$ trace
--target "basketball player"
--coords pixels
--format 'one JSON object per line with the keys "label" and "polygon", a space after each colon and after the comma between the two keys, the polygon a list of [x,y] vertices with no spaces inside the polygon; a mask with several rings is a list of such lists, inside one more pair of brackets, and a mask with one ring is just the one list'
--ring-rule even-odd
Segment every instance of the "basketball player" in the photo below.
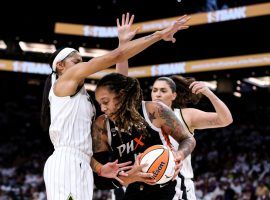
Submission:
{"label": "basketball player", "polygon": [[[138,81],[139,80],[116,73],[112,73],[102,78],[98,83],[95,93],[96,99],[105,114],[98,117],[94,124],[92,133],[93,141],[93,147],[94,153],[112,151],[114,159],[118,159],[120,163],[130,161],[136,162],[135,167],[138,167],[138,160],[137,155],[153,145],[162,144],[160,133],[156,130],[163,129],[166,138],[169,134],[179,143],[179,147],[175,155],[175,159],[177,164],[176,173],[179,174],[180,162],[189,155],[195,146],[195,141],[192,135],[185,131],[179,121],[169,107],[157,102],[142,102],[142,92]],[[160,187],[160,185],[148,185],[156,182],[151,178],[152,174],[148,176],[135,168],[127,172],[128,176],[121,178],[127,188],[125,194],[124,199],[152,199],[163,200],[172,199],[175,194],[175,189],[176,181],[171,181]],[[149,125],[148,119],[152,123]]]}
{"label": "basketball player", "polygon": [[[230,111],[224,103],[202,82],[197,81],[193,78],[186,78],[179,76],[172,76],[171,78],[165,77],[161,77],[157,79],[154,83],[152,90],[151,95],[153,101],[161,101],[172,109],[181,122],[181,123],[184,128],[185,132],[193,135],[195,130],[197,129],[218,128],[227,126],[232,123],[233,120]],[[196,199],[195,192],[194,183],[192,180],[194,176],[192,167],[191,162],[191,154],[184,161],[179,175],[183,179],[177,179],[176,193],[181,193],[181,199],[194,200]],[[197,109],[191,108],[187,108],[187,104],[191,103],[195,104],[199,102],[201,95],[205,96],[209,99],[213,106],[216,112],[205,112]],[[170,141],[175,149],[179,148],[178,147],[178,143],[170,136]]]}
{"label": "basketball player", "polygon": [[134,40],[123,45],[105,55],[94,58],[87,62],[82,62],[82,58],[76,50],[71,48],[65,48],[57,50],[52,56],[51,66],[53,71],[46,81],[43,95],[42,116],[42,124],[45,129],[49,130],[51,140],[54,146],[55,151],[48,159],[44,168],[44,176],[47,194],[49,200],[53,199],[74,199],[79,200],[92,199],[93,191],[93,182],[92,171],[89,165],[91,160],[92,169],[102,176],[114,178],[119,169],[125,168],[125,165],[117,164],[117,161],[102,165],[92,158],[91,124],[95,114],[95,109],[84,87],[84,79],[90,75],[99,71],[107,68],[119,62],[126,60],[142,51],[156,42],[161,40],[170,41],[175,41],[174,35],[180,28],[182,24],[179,18],[174,24],[164,30],[158,31],[151,35]]}
{"label": "basketball player", "polygon": [[[195,129],[217,128],[226,126],[232,123],[232,117],[230,112],[226,105],[212,92],[201,82],[194,82],[190,87],[194,88],[192,91],[189,87],[189,84],[196,79],[186,79],[182,77],[173,76],[172,79],[166,77],[162,77],[157,80],[154,85],[152,92],[152,100],[157,100],[161,101],[173,109],[177,117],[178,117],[186,131],[193,135]],[[184,160],[180,176],[176,178],[177,182],[176,193],[180,195],[182,199],[186,199],[191,200],[196,199],[195,195],[194,184],[192,180],[193,176],[193,170],[191,164],[191,157],[190,155]],[[209,113],[198,110],[197,109],[185,108],[187,103],[196,103],[199,101],[201,94],[206,95],[212,103],[216,111],[215,113]],[[117,64],[122,67],[123,75],[127,76],[128,66],[128,61]],[[178,144],[169,136],[171,143],[177,150]],[[161,134],[163,145],[168,143]],[[185,178],[185,184],[181,183],[181,179]],[[173,199],[177,199],[180,196],[176,195]],[[198,91],[198,95],[193,93]],[[177,84],[172,81],[174,80]]]}

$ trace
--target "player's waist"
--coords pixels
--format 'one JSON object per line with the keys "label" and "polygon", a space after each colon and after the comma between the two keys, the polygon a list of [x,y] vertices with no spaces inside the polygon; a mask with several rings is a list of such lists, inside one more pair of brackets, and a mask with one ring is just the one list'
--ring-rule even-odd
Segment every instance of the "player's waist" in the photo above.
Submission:
{"label": "player's waist", "polygon": [[90,163],[91,157],[92,155],[91,154],[89,155],[82,151],[76,148],[67,146],[58,146],[60,147],[56,147],[55,150],[53,154],[60,154],[58,153],[63,154],[61,153],[68,154],[76,158],[79,158],[87,162],[88,163]]}
{"label": "player's waist", "polygon": [[151,190],[149,191],[161,190],[159,189],[164,188],[166,191],[166,188],[173,187],[173,189],[176,185],[176,181],[169,181],[169,182],[162,184],[151,185],[141,182],[137,182],[133,183],[128,186],[131,190],[140,191],[146,190],[148,191]]}

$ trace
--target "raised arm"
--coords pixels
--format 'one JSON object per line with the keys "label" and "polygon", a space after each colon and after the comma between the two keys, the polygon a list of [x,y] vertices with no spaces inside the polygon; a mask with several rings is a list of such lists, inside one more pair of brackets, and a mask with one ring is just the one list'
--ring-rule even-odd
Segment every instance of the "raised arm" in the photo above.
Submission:
{"label": "raised arm", "polygon": [[202,82],[196,81],[192,83],[191,82],[190,89],[191,89],[193,93],[198,94],[200,93],[204,95],[209,99],[213,106],[216,112],[206,112],[196,109],[194,109],[190,108],[183,112],[188,112],[191,114],[188,114],[191,129],[198,129],[215,128],[224,127],[232,123],[233,119],[230,111],[223,101],[222,101]]}
{"label": "raised arm", "polygon": [[[128,15],[124,15],[123,13],[122,17],[121,26],[118,18],[117,21],[118,33],[119,43],[119,47],[124,44],[125,44],[134,38],[134,37],[140,29],[140,27],[135,27],[137,28],[132,30],[131,26],[134,20],[134,16],[133,14],[129,20],[129,13],[126,14]],[[126,76],[128,76],[128,69],[129,65],[128,60],[124,60],[123,62],[119,63],[116,64],[116,72],[122,74]],[[179,26],[179,30],[188,29],[186,28],[190,27],[185,25],[189,19],[190,18],[185,15],[180,18],[179,17],[179,22],[182,23],[180,27]],[[168,41],[176,42],[175,41],[175,39],[169,38],[163,40]]]}
{"label": "raised arm", "polygon": [[[134,15],[131,16],[131,18],[128,12],[125,16],[125,14],[122,15],[121,25],[120,22],[120,21],[117,17],[118,40],[119,38],[119,47],[128,42],[132,40],[139,30],[139,27],[136,27],[138,28],[132,30],[131,26],[132,26],[134,19]],[[128,60],[126,60],[124,61],[116,64],[116,72],[126,76],[128,76]]]}
{"label": "raised arm", "polygon": [[83,82],[85,78],[97,72],[105,69],[117,63],[120,63],[126,61],[130,58],[139,53],[153,44],[160,40],[170,41],[175,42],[174,34],[178,31],[185,28],[187,26],[182,26],[183,22],[189,20],[189,17],[185,16],[175,21],[172,25],[165,29],[160,31],[156,31],[156,32],[152,34],[132,41],[130,41],[105,55],[98,57],[96,57],[87,62],[82,62],[78,63],[71,67],[67,68],[65,72],[58,78],[56,90],[58,91],[58,96],[65,96],[73,94],[77,90],[78,86]]}

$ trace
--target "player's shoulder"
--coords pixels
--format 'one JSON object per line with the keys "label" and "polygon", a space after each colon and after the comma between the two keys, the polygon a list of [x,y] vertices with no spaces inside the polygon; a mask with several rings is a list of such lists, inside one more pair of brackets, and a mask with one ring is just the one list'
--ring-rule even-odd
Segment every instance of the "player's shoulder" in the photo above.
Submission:
{"label": "player's shoulder", "polygon": [[106,121],[107,117],[105,114],[101,114],[103,115],[98,116],[95,121],[95,123],[94,121],[95,125],[99,126],[103,126]]}
{"label": "player's shoulder", "polygon": [[165,109],[170,109],[167,105],[160,101],[145,101],[145,105],[147,110],[150,111],[162,109],[162,110]]}

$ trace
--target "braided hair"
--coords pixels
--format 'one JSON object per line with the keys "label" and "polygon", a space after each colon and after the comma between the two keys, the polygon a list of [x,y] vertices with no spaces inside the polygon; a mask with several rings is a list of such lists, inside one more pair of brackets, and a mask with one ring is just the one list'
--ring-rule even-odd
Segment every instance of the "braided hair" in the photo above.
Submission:
{"label": "braided hair", "polygon": [[116,105],[117,109],[113,114],[115,117],[115,124],[119,130],[123,130],[123,132],[128,131],[132,127],[138,130],[142,130],[143,133],[147,124],[145,120],[138,111],[139,107],[140,108],[143,96],[141,87],[138,80],[134,78],[124,76],[124,75],[116,73],[112,73],[107,75],[100,79],[97,85],[97,89],[101,87],[105,87],[111,92],[116,93],[116,99],[118,100],[118,104]]}

